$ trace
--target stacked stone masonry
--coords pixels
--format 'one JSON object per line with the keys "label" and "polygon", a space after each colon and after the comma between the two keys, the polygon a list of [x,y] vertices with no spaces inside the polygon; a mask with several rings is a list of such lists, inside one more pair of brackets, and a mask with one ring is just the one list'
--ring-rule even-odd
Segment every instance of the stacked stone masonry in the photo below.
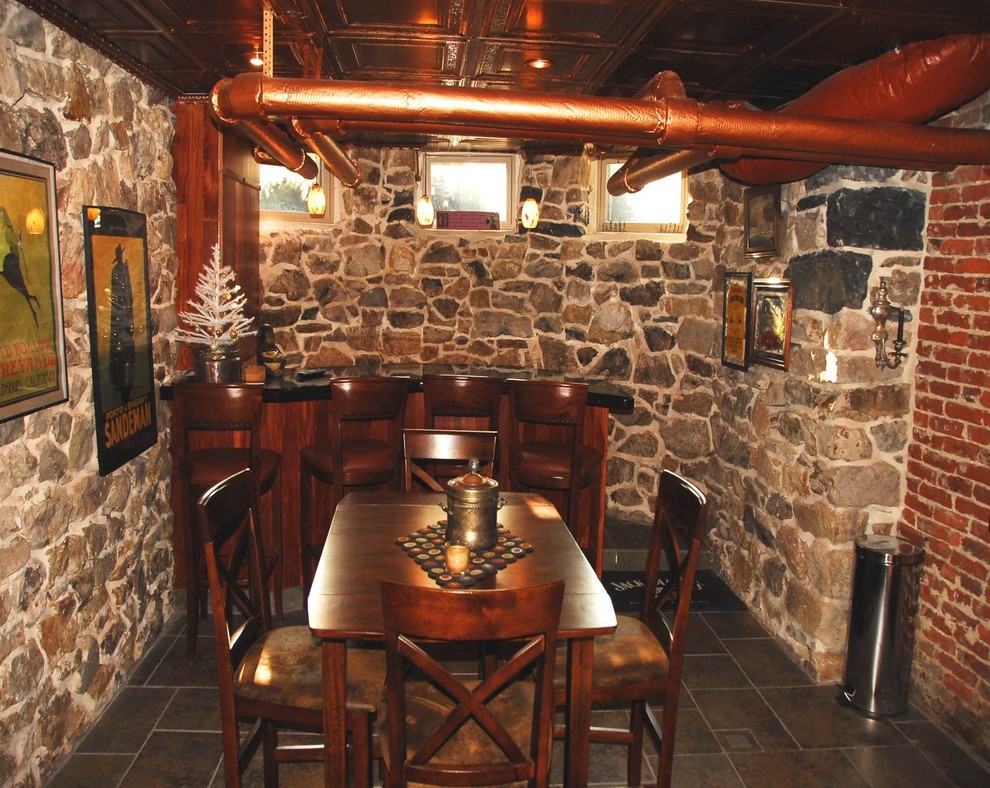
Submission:
{"label": "stacked stone masonry", "polygon": [[[0,147],[50,161],[55,165],[69,392],[69,402],[0,424],[0,784],[39,786],[111,700],[171,612],[173,571],[167,418],[159,417],[162,433],[158,444],[114,473],[99,477],[95,450],[92,382],[82,228],[83,204],[119,206],[147,214],[153,325],[174,324],[172,285],[174,276],[175,200],[169,152],[173,131],[173,117],[162,96],[17,3],[0,4]],[[164,343],[156,338],[154,357],[159,375],[168,369]],[[11,289],[1,282],[0,309],[17,308]]]}

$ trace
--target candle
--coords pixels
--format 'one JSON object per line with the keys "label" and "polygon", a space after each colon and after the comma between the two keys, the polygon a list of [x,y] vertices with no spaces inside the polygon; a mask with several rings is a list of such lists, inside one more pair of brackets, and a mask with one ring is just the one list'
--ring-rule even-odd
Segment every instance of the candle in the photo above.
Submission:
{"label": "candle", "polygon": [[896,342],[903,342],[904,332],[904,325],[905,317],[903,308],[898,309],[898,326]]}
{"label": "candle", "polygon": [[460,542],[448,542],[446,545],[446,551],[445,560],[447,571],[453,575],[460,575],[465,573],[468,567],[470,556],[470,551],[467,544]]}

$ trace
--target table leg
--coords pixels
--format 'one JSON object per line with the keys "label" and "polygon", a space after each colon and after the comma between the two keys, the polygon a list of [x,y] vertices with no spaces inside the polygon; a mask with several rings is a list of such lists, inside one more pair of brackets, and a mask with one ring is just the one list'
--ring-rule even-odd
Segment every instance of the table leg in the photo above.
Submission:
{"label": "table leg", "polygon": [[324,704],[323,709],[325,785],[341,788],[347,785],[346,716],[346,640],[323,640],[322,645]]}
{"label": "table leg", "polygon": [[592,675],[594,638],[573,638],[568,640],[568,699],[566,707],[565,772],[564,785],[575,788],[588,785],[591,714],[590,692]]}

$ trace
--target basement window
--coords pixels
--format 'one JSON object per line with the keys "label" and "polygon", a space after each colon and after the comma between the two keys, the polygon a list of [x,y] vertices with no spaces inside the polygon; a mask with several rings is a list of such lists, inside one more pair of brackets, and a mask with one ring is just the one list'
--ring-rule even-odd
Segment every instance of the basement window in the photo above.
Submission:
{"label": "basement window", "polygon": [[[515,181],[517,157],[512,154],[456,153],[427,153],[424,157],[422,191],[416,195],[417,201],[422,193],[429,194],[437,214],[436,229],[444,229],[439,212],[469,212],[468,216],[497,213],[501,230],[515,226]],[[452,220],[447,226],[451,229],[465,229]]]}
{"label": "basement window", "polygon": [[625,159],[602,159],[599,165],[597,212],[596,227],[599,233],[632,233],[656,236],[661,240],[683,241],[687,228],[687,182],[683,172],[674,174],[648,184],[637,192],[616,197],[608,193],[606,186],[608,179],[621,167]]}
{"label": "basement window", "polygon": [[[329,176],[321,160],[313,154],[307,154],[318,164],[319,170],[316,180],[306,179],[280,165],[260,165],[260,222],[263,230],[271,231],[287,224],[316,224],[330,222],[333,214],[332,202],[334,193],[333,178]],[[307,199],[311,186],[315,183],[319,184],[323,190],[326,201],[326,209],[322,216],[313,217],[308,214]]]}

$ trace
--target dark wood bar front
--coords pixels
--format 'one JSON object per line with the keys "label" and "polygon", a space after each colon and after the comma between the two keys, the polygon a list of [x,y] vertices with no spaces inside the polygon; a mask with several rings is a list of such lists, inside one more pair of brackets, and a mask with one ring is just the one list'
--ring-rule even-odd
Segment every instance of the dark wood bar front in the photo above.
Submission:
{"label": "dark wood bar front", "polygon": [[[411,368],[382,366],[328,370],[323,377],[301,381],[290,370],[283,379],[265,384],[261,445],[281,453],[284,583],[287,588],[301,585],[299,509],[300,450],[316,436],[329,434],[332,405],[329,382],[332,377],[347,375],[387,375],[409,377],[409,388],[406,412],[406,427],[423,427],[425,423],[421,378],[422,374],[480,374],[508,379],[568,380],[588,383],[589,388],[583,441],[607,454],[609,412],[627,413],[632,411],[632,397],[610,381],[523,370],[474,370],[435,366]],[[583,492],[574,535],[579,544],[587,551],[592,528],[601,528],[605,512],[605,474],[603,468],[598,485]],[[171,505],[175,517],[174,538],[177,588],[186,588],[186,509],[181,503],[177,468],[173,464]],[[501,439],[500,456],[496,476],[502,490],[509,491],[507,441]],[[320,489],[316,522],[330,523],[330,498],[327,489]],[[508,435],[508,397],[503,394],[500,412],[499,435]],[[476,429],[483,427],[466,419],[461,424],[443,423],[442,427]],[[269,500],[263,500],[260,513],[266,525],[270,520]],[[161,399],[166,402],[172,399],[171,385],[161,386]],[[560,507],[552,494],[544,491],[545,496]],[[265,533],[266,544],[271,545],[271,533]]]}

